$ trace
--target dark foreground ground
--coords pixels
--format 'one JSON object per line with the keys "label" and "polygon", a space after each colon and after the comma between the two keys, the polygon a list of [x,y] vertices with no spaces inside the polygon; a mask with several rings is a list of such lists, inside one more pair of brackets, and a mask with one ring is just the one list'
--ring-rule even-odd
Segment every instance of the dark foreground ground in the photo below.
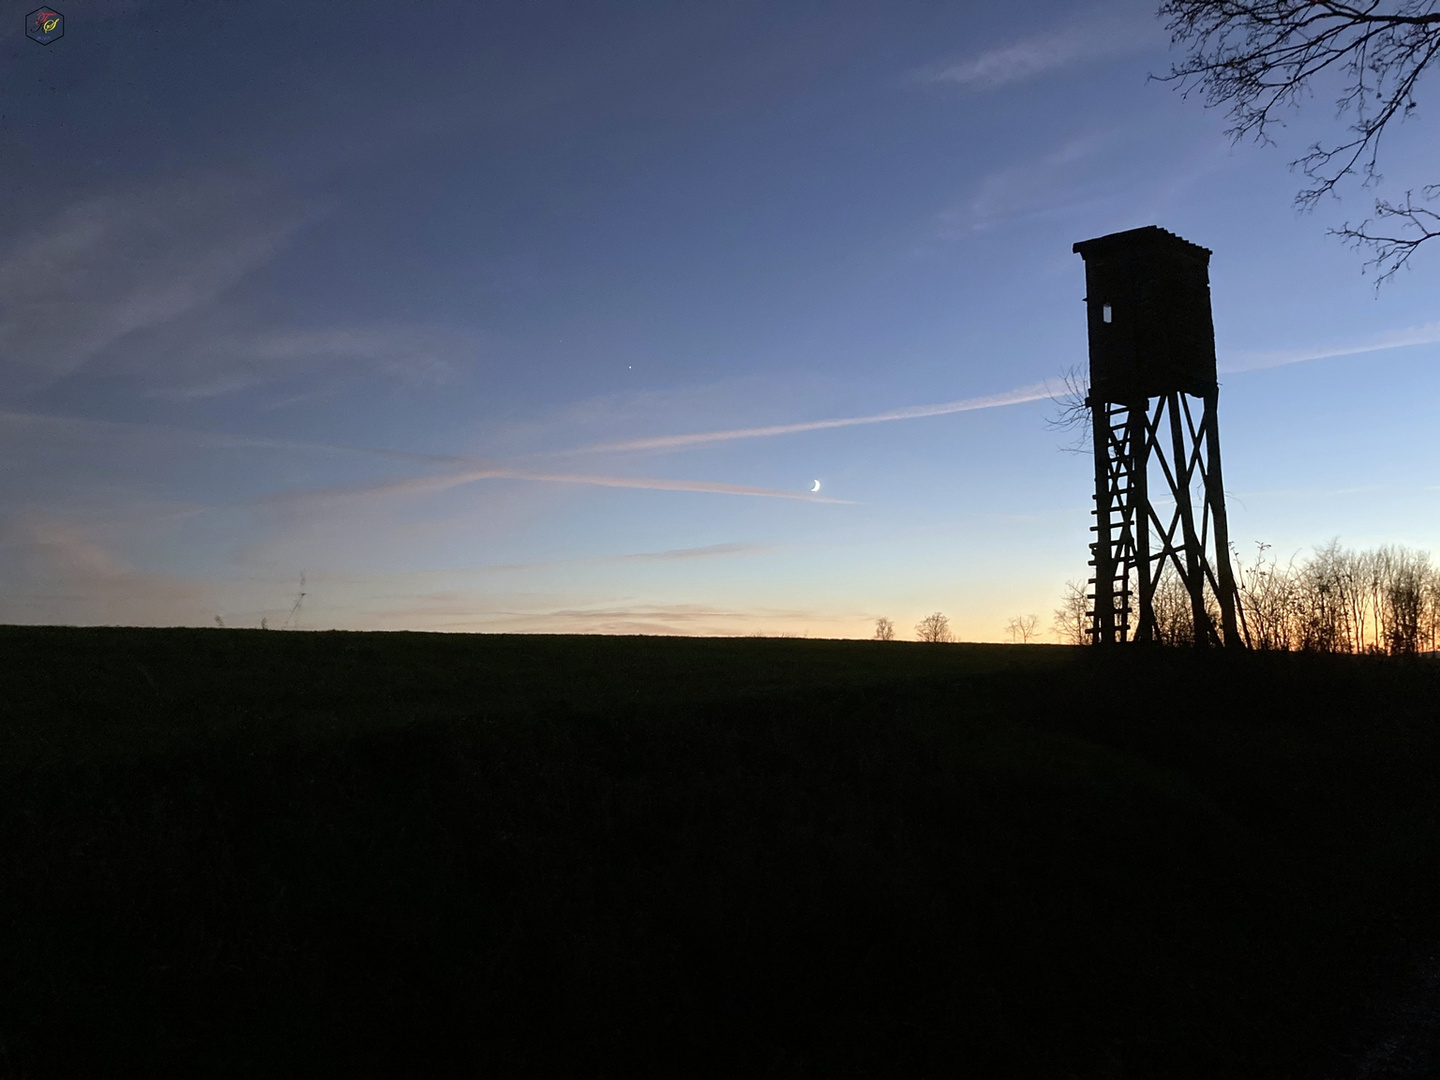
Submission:
{"label": "dark foreground ground", "polygon": [[1430,1075],[1423,964],[1440,934],[1440,663],[1169,652],[1102,657],[1085,650],[778,640],[266,633],[257,631],[0,628],[0,1077],[573,1075],[579,1077],[1326,1077]]}

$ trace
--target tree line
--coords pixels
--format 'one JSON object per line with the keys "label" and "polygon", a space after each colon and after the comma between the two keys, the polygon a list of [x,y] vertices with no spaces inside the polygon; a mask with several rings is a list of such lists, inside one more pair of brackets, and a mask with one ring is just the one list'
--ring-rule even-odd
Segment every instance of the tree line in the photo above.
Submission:
{"label": "tree line", "polygon": [[[958,638],[949,625],[948,617],[939,611],[920,620],[915,627],[916,640],[929,643],[954,643]],[[1004,630],[1011,644],[1030,644],[1038,637],[1037,627],[1038,621],[1036,615],[1024,615],[1010,619]],[[876,618],[873,639],[879,641],[896,641],[894,624],[889,618]]]}
{"label": "tree line", "polygon": [[[1234,558],[1243,634],[1252,648],[1265,650],[1404,655],[1435,652],[1440,645],[1440,567],[1431,562],[1429,553],[1391,544],[1363,551],[1346,548],[1334,539],[1301,561],[1297,555],[1282,565],[1265,544],[1257,544],[1257,554],[1249,564]],[[1156,586],[1154,602],[1157,636],[1163,644],[1180,645],[1194,641],[1190,600],[1178,576],[1168,566]],[[1068,581],[1053,623],[1060,641],[1077,645],[1088,642],[1088,601],[1084,587]]]}
{"label": "tree line", "polygon": [[[921,620],[915,627],[917,640],[932,643],[949,643],[955,641],[955,636],[949,625],[948,617],[938,611]],[[874,640],[883,641],[895,641],[895,627],[890,619],[881,617],[875,620]]]}

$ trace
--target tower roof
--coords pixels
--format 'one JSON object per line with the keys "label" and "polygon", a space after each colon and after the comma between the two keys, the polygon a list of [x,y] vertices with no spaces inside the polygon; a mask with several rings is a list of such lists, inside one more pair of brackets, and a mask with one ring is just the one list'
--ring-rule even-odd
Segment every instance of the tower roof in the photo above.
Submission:
{"label": "tower roof", "polygon": [[1211,250],[1200,246],[1156,226],[1151,225],[1114,233],[1074,243],[1072,251],[1087,259],[1092,255],[1104,256],[1126,251],[1149,249],[1168,249],[1173,252],[1183,252],[1196,256],[1208,257],[1212,254]]}

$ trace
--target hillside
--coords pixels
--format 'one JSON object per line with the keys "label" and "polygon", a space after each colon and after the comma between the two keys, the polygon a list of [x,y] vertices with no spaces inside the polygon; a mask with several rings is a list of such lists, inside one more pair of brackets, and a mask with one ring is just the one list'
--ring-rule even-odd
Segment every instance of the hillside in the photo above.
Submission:
{"label": "hillside", "polygon": [[788,640],[443,635],[0,627],[0,966],[0,1076],[514,1075],[1264,1077],[1338,1077],[1384,1021],[1368,1003],[1401,985],[1418,945],[1440,939],[1440,663],[1372,658],[1126,652],[1112,658],[1068,648]]}

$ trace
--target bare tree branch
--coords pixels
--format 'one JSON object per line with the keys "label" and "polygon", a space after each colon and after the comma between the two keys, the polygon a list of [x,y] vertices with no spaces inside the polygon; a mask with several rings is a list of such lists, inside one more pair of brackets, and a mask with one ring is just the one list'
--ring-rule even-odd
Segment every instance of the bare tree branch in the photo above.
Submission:
{"label": "bare tree branch", "polygon": [[1035,639],[1038,617],[1032,614],[1015,617],[1009,620],[1006,625],[1006,633],[1011,644],[1029,644]]}
{"label": "bare tree branch", "polygon": [[1088,376],[1077,367],[1073,366],[1062,373],[1063,392],[1049,394],[1056,411],[1045,418],[1046,426],[1053,430],[1076,433],[1072,441],[1059,447],[1069,453],[1082,453],[1088,450],[1092,436],[1091,432]]}
{"label": "bare tree branch", "polygon": [[[1281,113],[1312,92],[1315,82],[1334,73],[1341,82],[1336,115],[1350,116],[1349,137],[1329,146],[1317,142],[1290,165],[1299,168],[1312,183],[1296,195],[1296,207],[1308,210],[1346,178],[1358,175],[1362,188],[1381,181],[1377,163],[1386,127],[1398,117],[1402,122],[1419,107],[1413,91],[1422,72],[1440,56],[1440,0],[1180,0],[1166,0],[1159,9],[1174,46],[1184,46],[1189,56],[1158,81],[1176,83],[1183,96],[1202,91],[1207,107],[1228,105],[1232,143],[1251,135],[1259,142],[1272,144],[1270,125],[1284,126]],[[1331,231],[1359,246],[1371,246],[1377,257],[1365,265],[1380,270],[1376,288],[1405,264],[1419,245],[1437,234],[1422,218],[1434,221],[1435,213],[1414,205],[1408,192],[1404,207],[1377,201],[1376,217],[1394,219],[1407,234],[1397,237],[1367,232],[1368,223]],[[1424,198],[1434,198],[1440,185],[1424,188]]]}
{"label": "bare tree branch", "polygon": [[[1404,203],[1397,205],[1378,199],[1375,205],[1375,219],[1367,219],[1353,228],[1347,222],[1339,229],[1330,229],[1327,233],[1349,241],[1355,250],[1368,245],[1375,255],[1363,265],[1362,272],[1377,270],[1376,287],[1393,277],[1402,267],[1406,267],[1412,254],[1423,242],[1440,236],[1440,213],[1413,203],[1413,192],[1407,190]],[[1411,230],[1408,235],[1397,235],[1391,231],[1383,233],[1372,229],[1372,220],[1396,219],[1402,223],[1401,231]],[[1432,185],[1422,190],[1422,198],[1433,199],[1440,193],[1440,185]]]}

